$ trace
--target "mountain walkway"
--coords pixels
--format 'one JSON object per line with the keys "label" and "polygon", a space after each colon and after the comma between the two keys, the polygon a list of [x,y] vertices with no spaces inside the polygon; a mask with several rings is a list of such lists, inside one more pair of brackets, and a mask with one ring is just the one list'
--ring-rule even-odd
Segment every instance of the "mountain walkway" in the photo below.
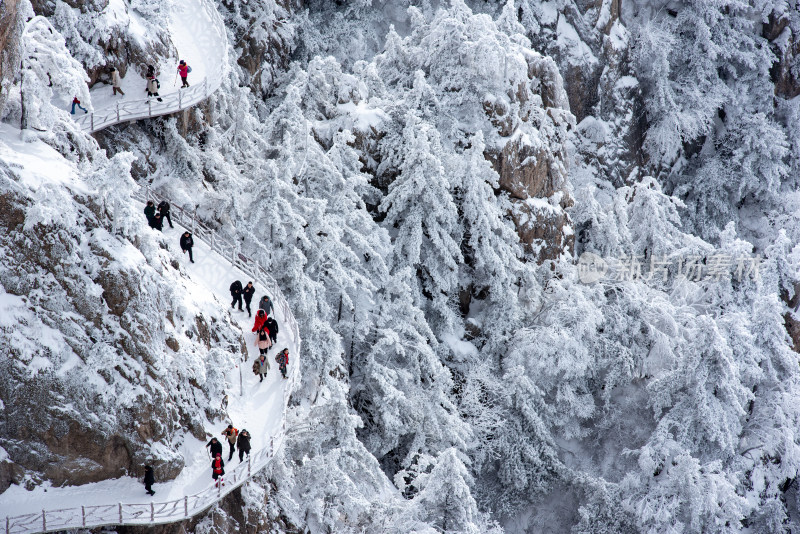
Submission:
{"label": "mountain walkway", "polygon": [[[98,504],[87,502],[83,505],[56,509],[43,509],[39,512],[5,517],[5,534],[25,534],[117,525],[132,526],[150,526],[182,521],[204,512],[228,494],[241,486],[255,474],[267,466],[283,444],[285,437],[286,408],[299,374],[298,356],[300,352],[301,342],[298,325],[285,298],[273,277],[256,261],[240,253],[235,244],[221,237],[200,222],[193,213],[173,205],[171,215],[174,222],[193,232],[195,238],[204,242],[230,266],[249,276],[266,293],[271,294],[276,311],[280,313],[293,345],[293,360],[289,366],[289,377],[283,391],[281,421],[278,432],[272,436],[257,436],[265,446],[258,450],[253,450],[247,460],[226,471],[224,486],[215,487],[213,483],[203,490],[193,494],[163,502]],[[145,204],[148,199],[157,204],[165,198],[147,188],[140,188],[133,198]]]}
{"label": "mountain walkway", "polygon": [[[125,97],[115,102],[104,102],[98,109],[86,114],[75,114],[74,119],[84,132],[91,134],[113,125],[143,119],[176,113],[196,105],[217,91],[221,85],[227,60],[227,35],[223,19],[211,0],[178,0],[173,11],[174,20],[170,29],[182,57],[189,59],[194,72],[188,76],[193,85],[182,89],[165,89],[168,80],[162,80],[162,90],[171,91],[160,95],[161,103],[155,98],[129,99]],[[172,69],[167,77],[171,79],[177,72]],[[196,76],[202,77],[195,82]],[[145,89],[143,84],[139,90]],[[110,91],[110,86],[104,90]]]}

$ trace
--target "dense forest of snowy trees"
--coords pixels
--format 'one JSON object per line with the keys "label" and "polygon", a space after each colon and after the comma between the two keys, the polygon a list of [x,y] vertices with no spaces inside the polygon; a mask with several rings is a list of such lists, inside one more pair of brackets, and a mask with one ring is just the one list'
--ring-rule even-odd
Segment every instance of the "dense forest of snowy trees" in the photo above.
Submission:
{"label": "dense forest of snowy trees", "polygon": [[[38,208],[20,202],[25,228],[0,240],[4,253],[43,228],[75,233],[84,225],[105,227],[114,238],[158,256],[158,245],[144,237],[126,200],[136,180],[194,207],[203,220],[270,268],[293,308],[303,338],[301,381],[290,403],[288,440],[277,462],[241,492],[251,522],[314,532],[704,532],[787,532],[800,530],[800,494],[795,481],[800,463],[800,310],[800,4],[795,0],[560,0],[349,2],[217,2],[228,31],[230,71],[219,92],[181,118],[173,116],[112,127],[89,139],[53,101],[54,92],[88,97],[87,79],[95,83],[126,29],[115,22],[77,23],[104,11],[106,2],[18,1],[21,70],[3,71],[2,121],[43,140],[80,165],[93,192],[61,215],[43,199]],[[140,54],[168,54],[170,37],[156,26],[164,6],[155,0],[138,0],[124,5],[154,21]],[[191,419],[190,410],[222,395],[213,372],[196,392],[180,398],[169,431]],[[158,266],[137,272],[144,290],[137,314],[155,313],[147,300],[170,301]],[[40,464],[19,453],[22,433],[0,442],[29,479],[42,480]],[[29,289],[12,263],[0,270],[0,289],[16,296]],[[610,267],[600,280],[583,283],[581,257],[590,252]],[[1,195],[11,195],[14,170],[4,165]],[[124,364],[136,350],[116,351],[114,341],[106,356]],[[105,254],[86,246],[71,265]],[[196,531],[221,532],[226,526],[205,519]],[[4,408],[15,413],[9,390],[0,388]],[[225,362],[223,350],[211,348],[209,361]],[[118,433],[130,433],[131,421],[120,416]],[[79,409],[89,413],[105,409],[88,401]],[[0,339],[0,349],[19,350],[14,341]]]}

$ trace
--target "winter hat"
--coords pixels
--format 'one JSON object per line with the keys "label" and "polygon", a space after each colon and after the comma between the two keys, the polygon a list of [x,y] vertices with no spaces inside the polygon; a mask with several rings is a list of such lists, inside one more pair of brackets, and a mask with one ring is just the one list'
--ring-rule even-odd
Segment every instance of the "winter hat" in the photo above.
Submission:
{"label": "winter hat", "polygon": [[184,63],[185,65],[185,61],[184,60],[180,60],[179,64],[183,65]]}

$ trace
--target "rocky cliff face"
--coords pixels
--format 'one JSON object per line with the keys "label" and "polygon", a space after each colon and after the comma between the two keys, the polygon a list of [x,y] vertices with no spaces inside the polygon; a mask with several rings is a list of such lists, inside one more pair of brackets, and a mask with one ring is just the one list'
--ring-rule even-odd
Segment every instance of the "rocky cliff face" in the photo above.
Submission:
{"label": "rocky cliff face", "polygon": [[[527,80],[514,91],[509,91],[509,100],[515,108],[525,104],[532,94],[540,105],[525,113],[512,115],[505,103],[484,101],[484,110],[505,143],[501,149],[488,149],[485,154],[498,174],[500,188],[509,194],[513,206],[512,215],[519,237],[527,252],[538,262],[555,259],[564,253],[571,254],[573,242],[569,216],[565,210],[572,205],[568,189],[568,156],[566,148],[566,134],[574,125],[563,83],[557,67],[551,59],[533,53],[525,57],[528,65]],[[542,136],[537,144],[530,144],[522,136],[513,134],[520,128],[524,131],[531,127]]]}
{"label": "rocky cliff face", "polygon": [[22,32],[22,22],[19,12],[19,0],[8,0],[0,3],[0,111],[4,106],[13,78],[18,70],[19,56],[19,38]]}
{"label": "rocky cliff face", "polygon": [[[167,249],[174,245],[148,234],[136,219],[129,240],[115,228],[102,197],[76,182],[60,192],[43,185],[38,196],[7,166],[0,170],[4,193],[0,197],[0,248],[3,252],[0,285],[5,295],[0,341],[0,370],[5,378],[0,385],[0,403],[5,409],[0,425],[0,445],[8,455],[3,468],[4,482],[34,484],[47,479],[55,485],[81,484],[126,475],[139,475],[142,463],[157,465],[161,476],[167,479],[176,476],[184,464],[178,448],[187,433],[204,440],[206,422],[220,416],[225,381],[219,369],[227,368],[241,348],[241,336],[223,313],[195,312],[196,306],[188,297],[186,283]],[[115,213],[116,223],[132,214]]]}

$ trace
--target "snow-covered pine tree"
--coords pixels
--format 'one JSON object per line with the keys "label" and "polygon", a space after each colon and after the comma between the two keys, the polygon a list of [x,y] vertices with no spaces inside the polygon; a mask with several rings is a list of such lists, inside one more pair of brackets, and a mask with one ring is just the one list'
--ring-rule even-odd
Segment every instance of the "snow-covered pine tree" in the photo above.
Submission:
{"label": "snow-covered pine tree", "polygon": [[412,288],[415,303],[431,312],[433,329],[438,334],[450,332],[456,328],[457,315],[454,302],[458,287],[458,266],[462,259],[459,244],[461,237],[457,209],[452,197],[451,187],[442,162],[439,135],[434,127],[418,118],[416,111],[412,109],[407,112],[403,133],[403,150],[404,156],[399,175],[391,185],[379,208],[386,213],[385,223],[393,236],[394,255],[392,259],[393,273],[409,267],[417,272],[417,287]]}

